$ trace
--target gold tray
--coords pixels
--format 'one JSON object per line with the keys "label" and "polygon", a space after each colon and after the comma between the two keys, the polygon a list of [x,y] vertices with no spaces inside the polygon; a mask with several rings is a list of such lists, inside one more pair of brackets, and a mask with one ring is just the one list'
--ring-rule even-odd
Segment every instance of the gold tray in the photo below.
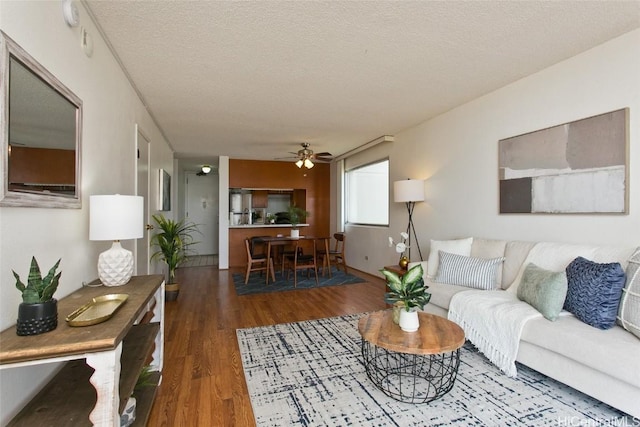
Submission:
{"label": "gold tray", "polygon": [[84,305],[73,312],[66,317],[66,321],[69,326],[88,326],[97,324],[105,321],[112,317],[115,312],[126,302],[129,294],[110,294],[93,298],[92,301]]}

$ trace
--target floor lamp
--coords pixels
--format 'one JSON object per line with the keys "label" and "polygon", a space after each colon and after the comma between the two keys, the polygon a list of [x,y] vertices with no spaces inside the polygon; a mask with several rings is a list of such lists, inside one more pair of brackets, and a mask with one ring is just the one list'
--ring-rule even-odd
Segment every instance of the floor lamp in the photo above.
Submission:
{"label": "floor lamp", "polygon": [[405,202],[408,213],[409,219],[406,231],[408,235],[409,256],[409,260],[411,260],[411,232],[413,232],[417,249],[420,256],[420,261],[423,261],[423,259],[412,218],[414,208],[416,202],[421,202],[425,200],[424,191],[424,180],[416,180],[408,179],[406,180],[398,181],[394,182],[394,202]]}

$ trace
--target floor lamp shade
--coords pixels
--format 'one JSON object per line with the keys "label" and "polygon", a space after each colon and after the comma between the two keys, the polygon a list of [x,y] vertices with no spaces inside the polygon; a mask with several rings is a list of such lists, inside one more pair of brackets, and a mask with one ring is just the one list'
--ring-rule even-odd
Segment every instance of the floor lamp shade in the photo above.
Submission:
{"label": "floor lamp shade", "polygon": [[394,181],[394,201],[405,203],[409,217],[409,219],[406,231],[408,238],[408,248],[409,260],[411,257],[411,233],[413,232],[415,239],[415,246],[417,247],[421,262],[423,260],[415,228],[412,217],[414,208],[416,202],[421,202],[425,200],[424,187],[424,180],[418,180],[406,179],[408,180]]}
{"label": "floor lamp shade", "polygon": [[417,202],[425,200],[424,189],[424,180],[418,180],[406,179],[408,180],[394,181],[394,202]]}
{"label": "floor lamp shade", "polygon": [[96,195],[90,197],[90,241],[113,241],[112,248],[100,254],[98,262],[98,274],[102,283],[107,286],[118,286],[126,284],[130,279],[133,273],[134,262],[132,253],[121,246],[120,240],[142,238],[144,232],[143,197],[139,196],[115,195]]}

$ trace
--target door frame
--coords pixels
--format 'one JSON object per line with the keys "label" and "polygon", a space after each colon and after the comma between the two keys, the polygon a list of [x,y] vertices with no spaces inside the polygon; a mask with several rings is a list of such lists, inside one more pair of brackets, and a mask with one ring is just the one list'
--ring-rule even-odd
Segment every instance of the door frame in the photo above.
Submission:
{"label": "door frame", "polygon": [[[139,263],[142,262],[144,263],[141,273],[145,274],[149,274],[150,270],[149,247],[150,249],[150,231],[149,227],[150,223],[150,189],[151,185],[150,181],[151,177],[151,140],[141,127],[136,122],[135,127],[135,187],[136,195],[143,196],[144,200],[143,204],[144,208],[144,229],[142,238],[136,240],[135,248],[135,270],[139,275]],[[146,155],[147,173],[146,179],[147,183],[145,194],[140,194],[139,172],[140,139],[139,136],[142,136],[147,145]],[[145,260],[138,259],[143,254],[139,254],[138,245],[142,239],[147,248]]]}

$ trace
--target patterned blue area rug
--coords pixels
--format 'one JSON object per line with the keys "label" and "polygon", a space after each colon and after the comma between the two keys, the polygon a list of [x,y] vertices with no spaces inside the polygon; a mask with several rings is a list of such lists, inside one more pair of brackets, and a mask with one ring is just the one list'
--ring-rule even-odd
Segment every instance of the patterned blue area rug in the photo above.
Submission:
{"label": "patterned blue area rug", "polygon": [[505,376],[468,342],[462,349],[459,372],[453,389],[441,399],[425,404],[415,405],[398,402],[386,396],[371,384],[361,361],[360,348],[361,339],[357,329],[357,322],[362,314],[303,322],[237,330],[243,366],[257,426],[562,426],[637,425],[632,418],[604,404],[522,365],[518,364],[518,377],[514,379]]}
{"label": "patterned blue area rug", "polygon": [[278,271],[275,276],[276,282],[271,281],[266,286],[264,272],[261,276],[258,272],[252,272],[246,285],[244,284],[245,274],[233,273],[233,279],[237,295],[241,295],[285,291],[296,289],[306,289],[319,287],[345,285],[365,282],[365,280],[359,277],[345,273],[341,270],[332,267],[332,278],[327,273],[324,277],[318,272],[318,285],[316,285],[315,276],[312,271],[310,278],[307,278],[307,273],[299,270],[298,275],[297,287],[294,288],[293,272],[290,279],[286,281],[286,271],[283,279]]}

